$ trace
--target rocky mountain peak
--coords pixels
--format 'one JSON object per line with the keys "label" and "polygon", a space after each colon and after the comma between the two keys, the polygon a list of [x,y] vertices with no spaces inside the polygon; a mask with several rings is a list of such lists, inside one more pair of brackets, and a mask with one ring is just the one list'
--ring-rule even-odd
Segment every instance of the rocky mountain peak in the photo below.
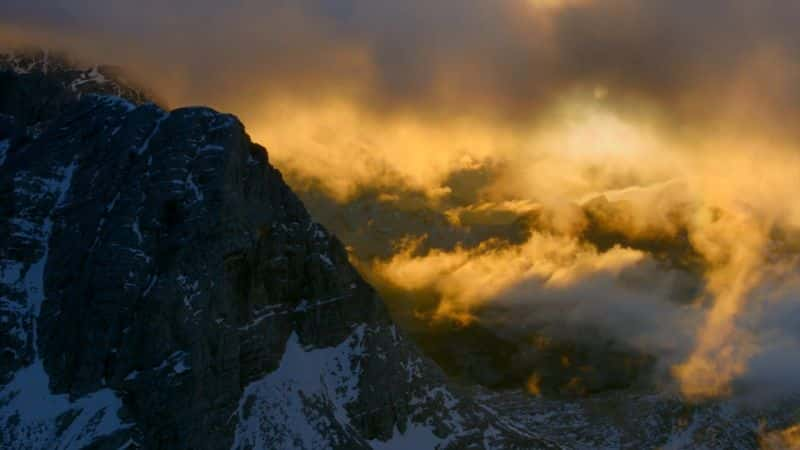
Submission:
{"label": "rocky mountain peak", "polygon": [[165,111],[98,68],[79,70],[45,56],[39,58],[5,57],[0,64],[0,273],[0,347],[0,442],[4,448],[379,448],[400,443],[460,448],[479,442],[513,442],[520,434],[497,423],[493,416],[448,386],[440,372],[396,328],[375,291],[350,266],[343,245],[312,218],[268,161],[266,150],[251,141],[237,118],[202,107]]}

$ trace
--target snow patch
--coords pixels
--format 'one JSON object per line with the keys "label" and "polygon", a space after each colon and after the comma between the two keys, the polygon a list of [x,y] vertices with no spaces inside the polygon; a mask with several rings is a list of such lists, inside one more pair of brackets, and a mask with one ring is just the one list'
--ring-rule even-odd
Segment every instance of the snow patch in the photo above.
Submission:
{"label": "snow patch", "polygon": [[5,159],[6,161],[7,152],[10,146],[10,139],[6,139],[4,140],[0,140],[0,166],[4,165]]}
{"label": "snow patch", "polygon": [[[48,180],[46,187],[53,193],[59,193],[52,211],[50,215],[46,217],[42,226],[41,239],[44,250],[41,258],[35,263],[31,265],[26,273],[23,281],[23,285],[26,292],[29,306],[34,316],[38,317],[41,306],[44,300],[44,272],[49,254],[49,239],[52,232],[52,213],[63,205],[70,187],[72,178],[77,165],[74,160],[70,165],[63,169],[60,181]],[[36,350],[36,341],[34,338],[34,347]]]}
{"label": "snow patch", "polygon": [[131,229],[136,236],[139,244],[143,243],[143,237],[140,229],[139,222],[139,217],[137,216],[131,226]]}
{"label": "snow patch", "polygon": [[421,369],[423,362],[421,358],[417,357],[415,358],[410,358],[405,362],[400,363],[401,367],[406,371],[407,378],[407,382],[411,383],[414,379],[422,377],[422,373]]}
{"label": "snow patch", "polygon": [[105,94],[101,94],[93,93],[88,96],[96,98],[103,103],[109,106],[114,107],[118,107],[122,109],[126,112],[130,112],[136,108],[136,105],[124,98],[115,95]]}
{"label": "snow patch", "polygon": [[171,367],[172,371],[178,374],[184,373],[192,368],[186,361],[188,354],[184,351],[176,351],[167,357],[159,366],[154,369],[156,371],[160,371],[165,369]]}
{"label": "snow patch", "polygon": [[193,193],[197,202],[204,200],[204,196],[198,185],[194,182],[193,174],[190,172],[187,176],[185,183],[189,186],[189,188]]}
{"label": "snow patch", "polygon": [[370,445],[376,450],[434,449],[443,443],[443,439],[436,436],[430,427],[414,423],[410,423],[407,427],[405,432],[401,433],[396,428],[393,437],[387,441],[373,440],[369,441]]}
{"label": "snow patch", "polygon": [[[365,351],[364,346],[365,324],[355,329],[351,336],[336,347],[306,350],[301,344],[298,335],[293,332],[288,339],[279,368],[264,377],[251,383],[245,388],[234,417],[238,418],[235,437],[232,449],[244,449],[263,450],[277,448],[300,448],[317,449],[330,448],[331,427],[349,430],[349,420],[346,406],[359,398],[360,361]],[[314,406],[324,403],[333,414],[333,418],[318,415],[319,409],[306,407],[313,402]]]}
{"label": "snow patch", "polygon": [[330,257],[324,254],[320,253],[319,256],[322,261],[330,268],[334,268],[334,265]]}
{"label": "snow patch", "polygon": [[51,394],[49,388],[49,378],[45,372],[41,359],[37,359],[32,365],[19,370],[11,381],[0,392],[0,441],[10,443],[10,448],[51,449],[80,449],[90,444],[96,439],[131,427],[131,424],[122,424],[117,414],[123,403],[111,389],[102,389],[73,401],[65,394]]}
{"label": "snow patch", "polygon": [[111,212],[114,208],[120,197],[120,192],[117,192],[117,193],[110,203],[108,204],[106,208],[106,212]]}
{"label": "snow patch", "polygon": [[0,263],[0,283],[8,286],[15,284],[21,279],[24,266],[21,262],[7,259],[3,259]]}
{"label": "snow patch", "polygon": [[155,285],[158,279],[158,275],[150,276],[150,280],[146,288],[142,294],[143,298],[148,296],[150,292]]}
{"label": "snow patch", "polygon": [[168,118],[170,114],[169,112],[164,112],[161,117],[157,119],[156,123],[153,129],[143,142],[135,151],[136,154],[140,155],[146,151],[149,147],[150,142],[153,137],[157,134],[160,129],[162,122]]}
{"label": "snow patch", "polygon": [[20,286],[26,295],[29,311],[32,317],[33,327],[32,341],[35,357],[32,364],[17,371],[12,379],[0,392],[0,442],[15,443],[13,448],[54,449],[74,449],[86,447],[97,438],[130,427],[121,423],[117,414],[123,403],[112,390],[105,388],[72,401],[67,394],[51,394],[49,387],[49,379],[38,352],[36,322],[42,305],[45,300],[44,277],[49,254],[49,241],[53,228],[52,213],[64,205],[78,164],[74,160],[69,166],[62,168],[57,179],[38,179],[38,188],[56,197],[53,208],[38,229],[31,223],[30,235],[37,237],[42,247],[42,256],[22,274],[22,268],[13,264],[3,264],[3,284]]}
{"label": "snow patch", "polygon": [[224,147],[222,145],[212,144],[207,144],[197,149],[197,153],[219,152],[224,151]]}
{"label": "snow patch", "polygon": [[132,370],[124,379],[124,381],[132,381],[138,378],[139,373],[140,372],[136,370]]}
{"label": "snow patch", "polygon": [[351,293],[345,293],[345,294],[338,296],[318,300],[311,302],[303,298],[300,303],[295,307],[294,312],[305,312],[312,309],[315,309],[328,304],[340,301],[344,299],[349,298],[354,294]]}
{"label": "snow patch", "polygon": [[183,359],[179,361],[173,366],[173,371],[178,374],[184,373],[190,369],[190,366],[186,364],[185,359]]}

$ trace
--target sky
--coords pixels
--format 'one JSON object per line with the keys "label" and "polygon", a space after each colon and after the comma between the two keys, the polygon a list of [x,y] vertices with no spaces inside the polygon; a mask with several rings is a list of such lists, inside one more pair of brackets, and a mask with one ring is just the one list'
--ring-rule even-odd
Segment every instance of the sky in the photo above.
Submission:
{"label": "sky", "polygon": [[312,211],[346,234],[347,221],[386,220],[374,214],[398,214],[392,229],[369,228],[362,237],[349,237],[355,263],[374,282],[409,292],[432,292],[437,301],[423,313],[427,320],[479,321],[504,333],[534,328],[556,334],[591,326],[632,349],[654,355],[679,391],[691,399],[730,395],[739,386],[772,386],[780,392],[800,388],[792,375],[800,362],[800,305],[800,203],[796,202],[800,169],[798,122],[800,115],[800,3],[789,0],[530,0],[392,1],[374,0],[159,1],[115,2],[93,0],[49,1],[5,0],[0,25],[1,46],[40,46],[66,51],[83,60],[118,65],[171,107],[202,104],[239,115],[253,138],[267,147],[271,160],[312,206]]}

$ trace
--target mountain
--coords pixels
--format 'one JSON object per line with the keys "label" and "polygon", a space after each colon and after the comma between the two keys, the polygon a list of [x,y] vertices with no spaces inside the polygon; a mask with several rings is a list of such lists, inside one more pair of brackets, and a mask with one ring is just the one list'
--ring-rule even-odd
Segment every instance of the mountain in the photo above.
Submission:
{"label": "mountain", "polygon": [[691,448],[751,448],[758,445],[761,428],[787,427],[798,410],[774,404],[780,413],[752,412],[729,401],[691,406],[667,394],[626,393],[571,400],[541,400],[518,391],[494,392],[451,385],[437,366],[425,357],[394,323],[379,297],[350,264],[342,243],[312,218],[269,161],[265,148],[251,142],[242,124],[233,116],[200,107],[165,110],[147,100],[149,96],[125,82],[112,67],[79,68],[59,57],[40,53],[0,57],[0,447],[10,449],[370,449]]}
{"label": "mountain", "polygon": [[0,80],[0,261],[2,272],[0,315],[0,384],[0,448],[303,448],[375,448],[508,446],[522,436],[496,421],[491,414],[448,386],[439,369],[418,352],[393,323],[376,293],[350,265],[342,244],[312,219],[269,162],[265,149],[251,142],[237,118],[205,108],[163,110],[101,68],[82,70],[42,55],[4,58]]}

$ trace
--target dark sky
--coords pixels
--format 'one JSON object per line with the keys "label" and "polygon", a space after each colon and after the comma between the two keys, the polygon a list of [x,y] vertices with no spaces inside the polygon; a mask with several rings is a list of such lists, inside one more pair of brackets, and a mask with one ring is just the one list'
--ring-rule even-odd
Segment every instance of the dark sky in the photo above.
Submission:
{"label": "dark sky", "polygon": [[165,91],[162,95],[177,103],[240,104],[253,96],[288,91],[300,96],[345,95],[376,111],[412,110],[416,113],[448,114],[466,110],[483,116],[515,121],[535,115],[567,89],[603,84],[621,101],[644,98],[660,107],[668,117],[683,121],[717,115],[729,96],[740,95],[744,85],[759,92],[760,105],[751,113],[760,120],[795,121],[799,104],[797,72],[800,4],[790,0],[709,0],[701,2],[682,0],[549,0],[371,1],[367,0],[163,1],[110,2],[89,0],[51,1],[5,0],[0,24],[3,40],[66,47],[91,59],[120,64]]}

